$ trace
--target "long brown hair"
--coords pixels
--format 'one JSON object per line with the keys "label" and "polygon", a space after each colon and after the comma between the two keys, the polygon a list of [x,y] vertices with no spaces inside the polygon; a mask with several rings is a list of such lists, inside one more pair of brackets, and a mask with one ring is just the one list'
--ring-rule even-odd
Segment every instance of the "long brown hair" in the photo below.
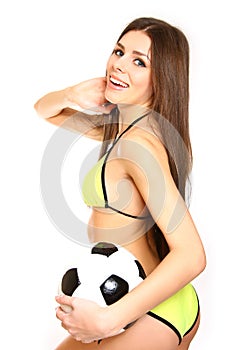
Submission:
{"label": "long brown hair", "polygon": [[[192,151],[189,133],[189,47],[187,39],[181,30],[163,21],[149,17],[143,17],[134,20],[126,27],[118,38],[118,43],[124,35],[130,31],[143,31],[151,40],[151,59],[152,85],[153,93],[150,108],[152,112],[150,119],[153,126],[153,119],[159,127],[161,139],[166,149],[171,173],[176,185],[184,199],[186,195],[186,185],[192,166]],[[110,123],[108,115],[108,121],[105,125],[104,141],[102,146],[101,155],[105,153],[108,144],[107,140],[111,140],[117,131],[118,115],[117,109],[114,109],[110,116]],[[169,250],[163,235],[156,223],[154,227],[155,234],[154,237],[161,260],[167,254]]]}

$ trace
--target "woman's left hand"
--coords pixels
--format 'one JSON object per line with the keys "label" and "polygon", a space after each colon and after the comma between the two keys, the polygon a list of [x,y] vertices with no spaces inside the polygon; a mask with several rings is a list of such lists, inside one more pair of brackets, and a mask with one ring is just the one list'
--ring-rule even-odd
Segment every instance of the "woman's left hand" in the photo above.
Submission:
{"label": "woman's left hand", "polygon": [[[111,331],[111,327],[106,317],[106,313],[107,307],[101,307],[96,303],[92,301],[75,297],[71,297],[63,295],[61,296],[57,296],[56,300],[61,306],[56,309],[56,316],[61,322],[63,328],[67,330],[72,337],[78,341],[87,343],[91,342],[111,336],[118,333]],[[63,311],[62,306],[65,305],[69,307],[71,311],[67,312]]]}

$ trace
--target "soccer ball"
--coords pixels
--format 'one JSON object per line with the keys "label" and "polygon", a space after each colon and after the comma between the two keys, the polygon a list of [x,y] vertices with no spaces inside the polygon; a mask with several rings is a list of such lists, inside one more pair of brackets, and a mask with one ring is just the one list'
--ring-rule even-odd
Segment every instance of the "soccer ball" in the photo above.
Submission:
{"label": "soccer ball", "polygon": [[[60,286],[60,294],[92,300],[102,306],[110,305],[114,303],[139,284],[146,276],[144,271],[138,260],[128,251],[125,248],[117,246],[111,243],[103,242],[99,242],[92,247],[80,260],[78,267],[74,267],[68,270],[63,276]],[[63,307],[64,311],[68,311],[64,305]]]}

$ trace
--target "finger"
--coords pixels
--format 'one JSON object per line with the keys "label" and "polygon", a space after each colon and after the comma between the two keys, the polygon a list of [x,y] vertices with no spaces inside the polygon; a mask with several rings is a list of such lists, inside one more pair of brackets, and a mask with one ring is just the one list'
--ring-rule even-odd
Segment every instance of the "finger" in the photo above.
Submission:
{"label": "finger", "polygon": [[108,114],[117,106],[114,104],[109,103],[105,103],[96,107],[96,111],[101,113]]}
{"label": "finger", "polygon": [[95,341],[96,340],[93,339],[89,340],[81,340],[82,343],[87,343],[85,344],[91,343]]}
{"label": "finger", "polygon": [[68,331],[67,328],[63,322],[61,322],[61,324],[62,328],[66,330],[67,331]]}
{"label": "finger", "polygon": [[72,312],[73,309],[70,305],[62,304],[61,303],[60,307],[66,314]]}
{"label": "finger", "polygon": [[67,305],[72,306],[72,299],[73,301],[72,297],[71,297],[64,295],[59,295],[55,297],[55,299],[57,302],[58,303],[61,305]]}
{"label": "finger", "polygon": [[[106,76],[104,77],[100,77],[99,80],[102,84],[104,84],[105,87],[106,85],[107,80]],[[98,79],[98,78],[97,77],[97,79]]]}
{"label": "finger", "polygon": [[61,321],[63,321],[64,317],[66,314],[61,308],[62,307],[58,307],[56,310],[56,317]]}
{"label": "finger", "polygon": [[104,104],[103,103],[102,109],[103,107],[103,113],[109,114],[115,107],[116,109],[116,105],[108,102]]}
{"label": "finger", "polygon": [[81,338],[77,336],[78,337],[73,337],[73,339],[75,339],[77,341],[82,342]]}

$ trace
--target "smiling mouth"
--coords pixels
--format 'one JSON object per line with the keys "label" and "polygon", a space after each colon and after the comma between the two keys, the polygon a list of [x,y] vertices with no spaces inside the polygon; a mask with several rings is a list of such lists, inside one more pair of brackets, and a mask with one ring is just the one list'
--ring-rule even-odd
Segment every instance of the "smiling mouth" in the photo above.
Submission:
{"label": "smiling mouth", "polygon": [[128,88],[129,86],[129,85],[117,79],[110,76],[110,82],[114,85],[119,87]]}

